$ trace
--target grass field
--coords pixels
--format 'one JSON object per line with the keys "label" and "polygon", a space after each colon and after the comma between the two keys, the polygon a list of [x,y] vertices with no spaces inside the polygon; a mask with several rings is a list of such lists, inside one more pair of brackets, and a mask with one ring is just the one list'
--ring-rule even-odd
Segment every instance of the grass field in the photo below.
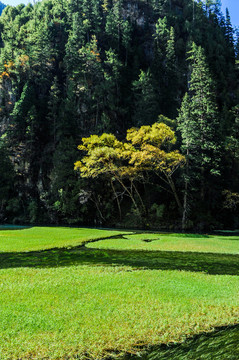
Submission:
{"label": "grass field", "polygon": [[35,251],[48,249],[57,247],[58,248],[78,246],[83,244],[88,241],[117,235],[121,232],[113,231],[84,228],[74,228],[40,227],[34,227],[32,228],[24,228],[21,230],[4,230],[0,231],[0,252],[12,252]]}
{"label": "grass field", "polygon": [[[0,231],[0,360],[7,360],[57,360],[83,359],[90,358],[99,359],[110,355],[118,356],[127,352],[136,354],[140,349],[163,343],[173,343],[184,340],[189,336],[207,331],[212,331],[215,327],[239,323],[239,258],[236,246],[236,237],[212,237],[213,243],[211,247],[210,237],[195,236],[187,237],[176,235],[148,234],[122,234],[126,239],[120,237],[120,232],[104,231],[88,229],[34,228],[24,230]],[[239,359],[238,338],[234,331],[233,357],[219,358],[220,360]],[[161,359],[204,359],[204,357],[176,357],[170,357],[167,349],[163,349]],[[77,246],[91,240],[105,238],[109,236],[118,238],[100,240],[82,247]],[[201,251],[188,243],[191,239],[200,245]],[[182,249],[185,240],[188,245],[187,250]],[[227,342],[223,334],[223,348]],[[216,254],[216,243],[219,249]],[[161,246],[166,247],[165,252]],[[161,237],[163,242],[159,244]]]}
{"label": "grass field", "polygon": [[93,243],[87,246],[91,248],[104,249],[133,250],[170,251],[191,252],[221,253],[235,254],[239,254],[239,236],[223,236],[182,234],[164,234],[145,233],[141,234],[122,235],[122,238],[116,239],[110,239]]}

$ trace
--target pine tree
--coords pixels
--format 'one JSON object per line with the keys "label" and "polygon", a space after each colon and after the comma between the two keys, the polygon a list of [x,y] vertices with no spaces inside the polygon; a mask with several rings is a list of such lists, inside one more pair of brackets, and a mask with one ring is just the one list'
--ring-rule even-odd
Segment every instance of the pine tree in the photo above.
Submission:
{"label": "pine tree", "polygon": [[164,13],[167,3],[167,0],[151,0],[151,3],[153,8],[156,13],[156,14],[161,15],[163,13]]}
{"label": "pine tree", "polygon": [[20,141],[24,139],[26,131],[27,123],[27,116],[28,112],[32,106],[32,103],[34,99],[34,90],[30,83],[26,83],[22,91],[20,98],[15,104],[14,108],[11,115],[13,120],[14,130],[14,132],[12,129],[12,135]]}
{"label": "pine tree", "polygon": [[51,87],[49,96],[48,105],[48,115],[47,117],[50,123],[49,126],[50,128],[50,132],[53,138],[53,148],[55,149],[56,144],[57,140],[57,128],[59,125],[57,127],[57,120],[59,120],[59,113],[60,93],[59,86],[58,82],[57,77],[55,77]]}
{"label": "pine tree", "polygon": [[184,212],[182,225],[185,229],[186,215],[188,207],[188,192],[193,188],[201,194],[199,199],[203,204],[206,194],[208,195],[210,178],[220,174],[219,170],[220,160],[220,142],[221,138],[220,133],[219,118],[217,109],[213,82],[208,68],[205,56],[201,47],[198,47],[193,43],[189,58],[191,65],[191,77],[189,83],[189,91],[185,96],[182,103],[178,118],[178,126],[182,139],[182,149],[186,156],[187,163],[186,168],[185,179]]}
{"label": "pine tree", "polygon": [[236,60],[238,63],[239,59],[239,30],[237,30],[236,34],[237,36],[235,46],[235,54]]}
{"label": "pine tree", "polygon": [[178,82],[177,65],[176,61],[175,42],[175,32],[173,27],[170,28],[169,37],[166,46],[165,65],[165,69],[164,80],[165,90],[161,97],[163,97],[162,106],[162,112],[168,116],[175,117],[175,110],[177,107],[177,94]]}
{"label": "pine tree", "polygon": [[73,19],[72,24],[72,28],[69,35],[67,44],[66,45],[66,53],[64,61],[68,72],[69,73],[71,74],[74,69],[77,68],[79,61],[79,55],[78,50],[83,46],[85,39],[85,32],[83,28],[82,18],[80,17],[79,13],[74,13],[72,16]]}
{"label": "pine tree", "polygon": [[14,171],[13,166],[13,165],[10,160],[9,153],[7,146],[8,145],[1,140],[0,141],[0,166],[1,170],[0,183],[0,217],[1,221],[4,214],[4,206],[10,195],[10,191],[13,190]]}
{"label": "pine tree", "polygon": [[72,20],[72,15],[75,13],[79,13],[80,9],[81,11],[79,4],[80,6],[80,1],[78,0],[69,0],[68,3],[68,9],[69,15],[69,19]]}
{"label": "pine tree", "polygon": [[226,15],[225,28],[225,32],[226,38],[228,42],[228,43],[232,45],[234,42],[233,35],[234,33],[233,28],[231,22],[230,16],[228,8],[226,8]]}
{"label": "pine tree", "polygon": [[120,47],[120,43],[122,27],[123,22],[122,17],[122,8],[123,8],[122,4],[123,4],[122,0],[114,0],[113,2],[113,6],[109,12],[108,13],[106,20],[106,24],[105,31],[106,29],[106,34],[110,36],[111,40],[111,44],[113,47],[117,47],[117,48],[119,52]]}
{"label": "pine tree", "polygon": [[123,125],[119,123],[118,117],[120,110],[119,106],[121,99],[121,90],[120,86],[121,74],[123,65],[118,56],[115,50],[109,49],[106,53],[106,58],[104,62],[104,66],[105,70],[104,75],[104,84],[102,84],[102,90],[105,96],[105,105],[107,112],[103,117],[107,120],[107,113],[110,114],[111,124],[114,127],[120,128]]}
{"label": "pine tree", "polygon": [[124,46],[125,50],[125,64],[127,67],[128,58],[128,54],[130,46],[131,37],[131,33],[132,31],[130,23],[127,20],[122,23],[122,45]]}
{"label": "pine tree", "polygon": [[145,124],[150,125],[157,120],[158,115],[160,114],[158,102],[158,98],[150,71],[145,72],[141,70],[139,77],[139,79],[133,82],[133,88],[135,99],[134,114],[133,116],[134,124],[138,126]]}

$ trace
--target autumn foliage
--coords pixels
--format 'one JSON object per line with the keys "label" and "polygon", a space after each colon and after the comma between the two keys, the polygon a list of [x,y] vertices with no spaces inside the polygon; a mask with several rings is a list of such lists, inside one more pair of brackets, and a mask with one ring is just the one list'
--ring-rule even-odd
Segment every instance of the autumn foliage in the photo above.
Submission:
{"label": "autumn foliage", "polygon": [[138,129],[136,128],[128,129],[125,141],[118,141],[114,134],[91,135],[90,137],[82,139],[82,144],[78,146],[79,150],[84,152],[85,154],[81,160],[75,163],[75,170],[79,170],[81,177],[92,178],[96,178],[102,176],[106,177],[110,182],[115,193],[114,183],[119,183],[123,188],[125,192],[131,199],[136,208],[138,208],[137,201],[134,195],[135,192],[143,208],[144,208],[142,199],[135,185],[135,181],[147,182],[148,176],[152,172],[164,178],[167,183],[173,192],[176,191],[172,178],[173,174],[177,168],[184,165],[185,161],[185,157],[177,150],[171,150],[172,146],[176,143],[175,133],[170,127],[163,123],[156,123],[151,126],[143,126]]}

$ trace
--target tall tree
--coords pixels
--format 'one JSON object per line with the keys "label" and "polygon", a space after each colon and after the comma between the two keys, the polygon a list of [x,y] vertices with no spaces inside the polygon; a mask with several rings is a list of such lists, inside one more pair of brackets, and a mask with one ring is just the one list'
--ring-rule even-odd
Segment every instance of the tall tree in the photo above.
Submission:
{"label": "tall tree", "polygon": [[221,139],[219,117],[216,104],[215,91],[214,86],[205,56],[202,48],[194,43],[189,54],[189,59],[191,67],[191,76],[189,82],[189,90],[184,97],[178,117],[178,128],[181,134],[182,140],[182,149],[186,156],[187,163],[186,167],[185,180],[184,209],[182,227],[185,228],[186,222],[186,214],[188,207],[188,195],[189,191],[194,197],[197,195],[191,193],[193,188],[199,190],[200,196],[198,200],[204,203],[206,194],[209,195],[210,191],[209,181],[212,177],[220,174],[219,166],[220,164],[220,143]]}
{"label": "tall tree", "polygon": [[94,135],[82,139],[82,145],[79,145],[78,149],[85,152],[85,156],[81,160],[75,163],[75,169],[80,171],[81,177],[92,178],[102,177],[108,180],[117,201],[120,217],[121,215],[121,209],[120,204],[115,187],[115,183],[121,186],[124,194],[129,196],[142,221],[147,214],[146,208],[141,196],[135,184],[139,180],[145,182],[143,174],[153,172],[160,176],[162,176],[164,180],[170,187],[179,207],[181,206],[172,177],[177,168],[184,163],[184,156],[177,151],[172,151],[171,147],[176,141],[175,132],[164,123],[156,123],[151,126],[143,126],[138,129],[132,128],[127,131],[127,141],[121,143],[113,134],[104,134],[100,136]]}
{"label": "tall tree", "polygon": [[225,30],[226,38],[229,44],[232,45],[233,45],[234,41],[233,36],[234,33],[233,28],[231,22],[231,20],[228,8],[226,8],[226,13],[225,26]]}
{"label": "tall tree", "polygon": [[138,126],[145,124],[149,125],[156,121],[159,114],[160,113],[159,108],[159,97],[156,91],[155,86],[152,75],[150,71],[144,72],[142,69],[139,76],[139,79],[133,82],[133,88],[135,100],[134,105],[134,109],[133,118],[134,124]]}
{"label": "tall tree", "polygon": [[7,144],[0,140],[0,166],[1,170],[0,183],[0,218],[2,222],[4,219],[4,208],[6,204],[6,201],[9,199],[10,195],[10,191],[13,190],[14,178],[14,170],[12,162],[10,160],[9,153],[7,148]]}

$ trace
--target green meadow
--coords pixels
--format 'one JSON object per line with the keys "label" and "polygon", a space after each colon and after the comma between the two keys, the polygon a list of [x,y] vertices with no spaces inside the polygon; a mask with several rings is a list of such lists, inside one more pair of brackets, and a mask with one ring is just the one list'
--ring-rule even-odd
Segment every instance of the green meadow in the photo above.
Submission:
{"label": "green meadow", "polygon": [[[239,239],[235,236],[216,236],[140,233],[87,229],[54,228],[36,228],[0,231],[0,360],[45,360],[98,359],[138,355],[143,351],[162,344],[170,345],[182,342],[197,334],[212,333],[215,328],[239,324]],[[231,346],[234,355],[225,359],[239,359],[239,346]],[[181,359],[204,359],[192,355]],[[173,358],[166,354],[166,359],[180,359],[176,354]],[[161,351],[167,354],[168,348]],[[223,347],[227,344],[224,338]]]}
{"label": "green meadow", "polygon": [[144,233],[139,233],[137,234],[127,234],[118,239],[110,239],[93,243],[87,246],[92,248],[130,250],[167,251],[195,252],[212,253],[218,253],[239,254],[239,236],[221,236],[209,235],[187,234],[166,234]]}
{"label": "green meadow", "polygon": [[31,228],[24,228],[20,230],[4,230],[0,231],[0,252],[7,252],[38,251],[57,247],[60,248],[78,246],[90,241],[120,234],[119,232],[115,231],[101,230],[85,228],[39,227],[35,227]]}

